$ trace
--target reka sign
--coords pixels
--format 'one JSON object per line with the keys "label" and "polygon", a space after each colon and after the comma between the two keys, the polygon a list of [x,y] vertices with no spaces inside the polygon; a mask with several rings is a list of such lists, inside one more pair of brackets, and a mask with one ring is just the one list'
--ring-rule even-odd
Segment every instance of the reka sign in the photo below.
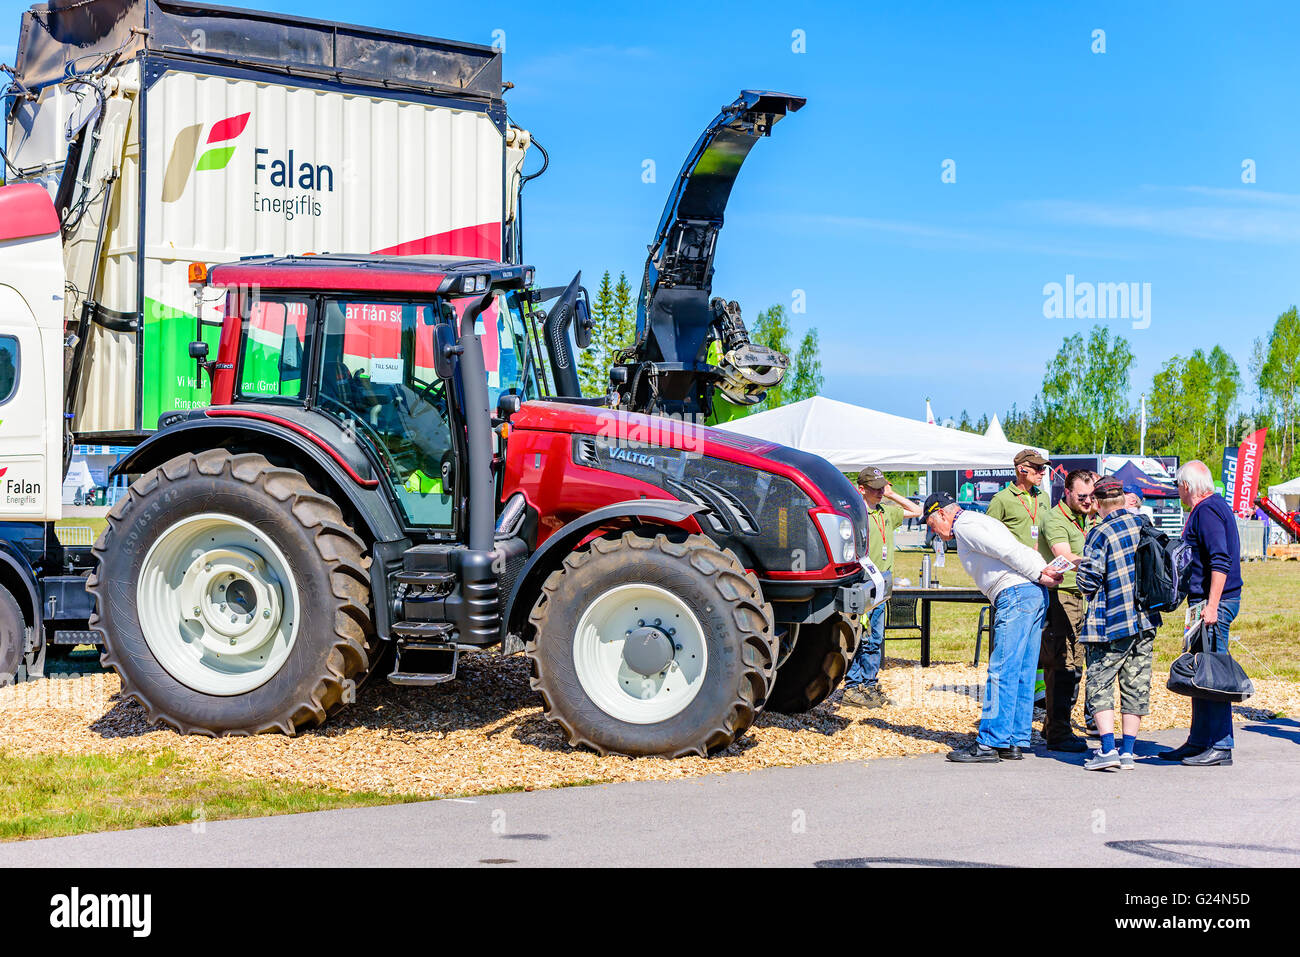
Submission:
{"label": "reka sign", "polygon": [[1248,517],[1254,513],[1255,509],[1254,501],[1258,491],[1259,471],[1267,430],[1267,427],[1256,431],[1239,446],[1233,496],[1234,511],[1240,516]]}

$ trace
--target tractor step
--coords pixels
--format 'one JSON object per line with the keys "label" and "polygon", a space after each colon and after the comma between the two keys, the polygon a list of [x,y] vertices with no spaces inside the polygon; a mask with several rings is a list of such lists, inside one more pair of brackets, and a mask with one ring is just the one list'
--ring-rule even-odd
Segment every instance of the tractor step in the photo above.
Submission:
{"label": "tractor step", "polygon": [[437,591],[449,591],[455,584],[457,577],[453,572],[409,570],[399,571],[395,576],[397,583],[433,589]]}
{"label": "tractor step", "polygon": [[97,632],[86,630],[56,630],[50,640],[50,644],[65,646],[90,645],[100,645],[100,638]]}
{"label": "tractor step", "polygon": [[451,680],[456,677],[458,661],[458,648],[454,643],[434,641],[399,640],[396,647],[396,660],[393,671],[387,678],[391,684],[406,686],[428,686]]}
{"label": "tractor step", "polygon": [[455,627],[448,622],[402,621],[392,624],[392,633],[398,640],[400,647],[401,640],[442,642],[449,643],[455,632]]}

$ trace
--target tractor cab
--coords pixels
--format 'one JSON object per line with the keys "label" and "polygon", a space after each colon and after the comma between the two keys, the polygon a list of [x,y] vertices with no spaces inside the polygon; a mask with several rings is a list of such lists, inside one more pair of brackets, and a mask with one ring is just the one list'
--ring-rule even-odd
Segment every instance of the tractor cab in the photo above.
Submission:
{"label": "tractor cab", "polygon": [[211,378],[215,411],[227,406],[245,412],[252,403],[269,414],[297,419],[304,410],[326,416],[345,434],[359,461],[390,492],[406,528],[440,530],[454,536],[463,524],[456,492],[465,479],[466,397],[454,371],[463,351],[462,334],[474,333],[481,344],[488,409],[543,396],[545,381],[532,314],[532,268],[471,258],[316,255],[249,259],[213,268],[204,297],[224,298],[224,317],[217,359],[208,360],[206,343],[194,342],[190,352]]}

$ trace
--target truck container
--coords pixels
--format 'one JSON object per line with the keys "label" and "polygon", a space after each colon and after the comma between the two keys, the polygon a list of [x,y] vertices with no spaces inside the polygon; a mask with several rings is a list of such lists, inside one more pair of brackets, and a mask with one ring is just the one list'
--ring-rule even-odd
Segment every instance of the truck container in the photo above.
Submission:
{"label": "truck container", "polygon": [[516,200],[527,135],[507,124],[499,50],[483,46],[257,12],[153,0],[67,0],[35,6],[23,15],[13,93],[6,116],[9,181],[39,182],[51,192],[63,223],[67,279],[64,321],[81,342],[69,359],[72,431],[78,441],[122,441],[153,431],[161,414],[206,406],[210,393],[197,382],[186,344],[201,338],[215,349],[221,303],[197,301],[188,269],[253,255],[321,253],[454,254],[515,262],[519,245]]}

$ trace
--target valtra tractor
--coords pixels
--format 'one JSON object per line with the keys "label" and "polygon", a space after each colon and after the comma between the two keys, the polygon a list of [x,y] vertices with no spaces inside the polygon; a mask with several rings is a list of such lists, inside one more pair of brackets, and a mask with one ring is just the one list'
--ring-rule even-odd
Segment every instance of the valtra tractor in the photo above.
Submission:
{"label": "valtra tractor", "polygon": [[[822,458],[673,419],[614,409],[573,395],[568,325],[588,323],[576,282],[545,318],[536,315],[530,267],[479,260],[319,255],[247,259],[213,268],[205,295],[224,294],[226,315],[215,360],[196,342],[193,355],[212,382],[212,407],[173,413],[119,468],[139,474],[94,549],[100,564],[91,581],[108,662],[153,719],[189,733],[292,732],[321,723],[377,670],[395,684],[426,685],[454,678],[461,653],[521,640],[547,715],[577,744],[632,755],[705,754],[726,747],[767,707],[800,712],[822,701],[840,680],[859,639],[861,615],[887,595],[888,581],[866,562],[866,510],[853,484]],[[747,94],[713,125],[765,133],[787,100]],[[483,342],[491,336],[499,360],[490,386]],[[707,279],[693,293],[708,302]],[[544,336],[551,362],[539,359]]]}

